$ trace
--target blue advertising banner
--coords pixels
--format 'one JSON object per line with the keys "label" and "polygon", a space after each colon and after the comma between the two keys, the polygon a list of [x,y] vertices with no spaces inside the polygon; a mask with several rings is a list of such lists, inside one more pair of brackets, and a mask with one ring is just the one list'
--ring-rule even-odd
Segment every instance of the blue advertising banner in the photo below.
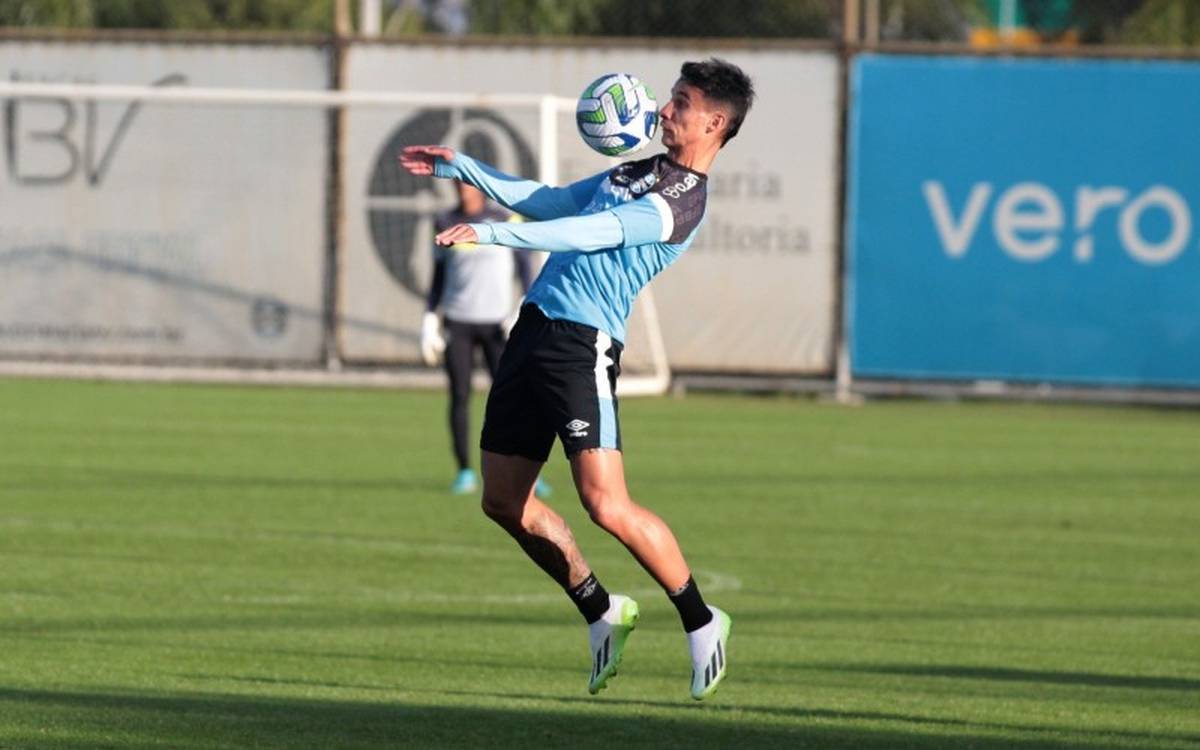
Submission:
{"label": "blue advertising banner", "polygon": [[1195,219],[1200,201],[1200,63],[904,57],[864,55],[855,60],[849,150],[847,317],[853,374],[860,377],[985,379],[1137,386],[1200,386],[1200,244]]}

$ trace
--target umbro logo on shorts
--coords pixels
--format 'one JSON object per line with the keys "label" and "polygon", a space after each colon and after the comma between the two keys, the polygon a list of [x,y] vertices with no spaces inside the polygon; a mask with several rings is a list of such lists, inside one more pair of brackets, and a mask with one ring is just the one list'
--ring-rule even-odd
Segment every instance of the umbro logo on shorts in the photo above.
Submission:
{"label": "umbro logo on shorts", "polygon": [[575,419],[566,424],[566,428],[571,431],[568,436],[574,438],[587,436],[586,428],[590,427],[590,423],[579,419]]}

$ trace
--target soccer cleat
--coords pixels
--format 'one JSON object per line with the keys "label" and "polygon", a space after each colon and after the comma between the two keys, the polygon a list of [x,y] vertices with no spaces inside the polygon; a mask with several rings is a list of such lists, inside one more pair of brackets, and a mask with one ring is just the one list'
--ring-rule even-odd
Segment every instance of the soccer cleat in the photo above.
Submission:
{"label": "soccer cleat", "polygon": [[473,493],[478,489],[478,481],[474,470],[467,468],[459,471],[453,484],[450,489],[453,494],[462,495]]}
{"label": "soccer cleat", "polygon": [[588,690],[593,695],[606,687],[610,678],[616,675],[628,637],[635,627],[639,614],[638,604],[630,598],[622,595],[611,594],[609,610],[596,622],[589,624],[589,639],[592,658],[592,667]]}
{"label": "soccer cleat", "polygon": [[713,618],[708,624],[687,634],[693,666],[691,694],[694,699],[702,700],[712,695],[726,675],[726,667],[727,645],[731,629],[731,618],[724,611],[710,606]]}
{"label": "soccer cleat", "polygon": [[534,488],[534,493],[537,498],[542,499],[547,499],[552,495],[553,491],[551,485],[539,476],[536,481]]}

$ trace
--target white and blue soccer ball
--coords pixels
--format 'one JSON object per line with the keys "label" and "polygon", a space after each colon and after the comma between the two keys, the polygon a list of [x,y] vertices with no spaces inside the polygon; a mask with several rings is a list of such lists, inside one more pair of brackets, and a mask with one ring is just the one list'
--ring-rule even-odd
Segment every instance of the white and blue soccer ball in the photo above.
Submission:
{"label": "white and blue soccer ball", "polygon": [[628,155],[644,147],[652,141],[658,129],[658,106],[652,91],[636,77],[626,74],[607,74],[599,78],[585,88],[577,103],[576,114],[577,127],[585,143],[600,154],[613,157]]}

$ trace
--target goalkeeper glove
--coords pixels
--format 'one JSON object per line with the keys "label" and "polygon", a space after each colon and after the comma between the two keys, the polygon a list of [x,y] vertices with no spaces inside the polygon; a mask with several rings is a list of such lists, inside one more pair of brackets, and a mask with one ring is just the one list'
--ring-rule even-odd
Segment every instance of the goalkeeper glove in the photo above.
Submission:
{"label": "goalkeeper glove", "polygon": [[438,362],[440,355],[446,350],[446,343],[440,332],[440,323],[437,314],[433,312],[426,312],[423,317],[421,329],[420,346],[423,361],[429,366],[435,366]]}

